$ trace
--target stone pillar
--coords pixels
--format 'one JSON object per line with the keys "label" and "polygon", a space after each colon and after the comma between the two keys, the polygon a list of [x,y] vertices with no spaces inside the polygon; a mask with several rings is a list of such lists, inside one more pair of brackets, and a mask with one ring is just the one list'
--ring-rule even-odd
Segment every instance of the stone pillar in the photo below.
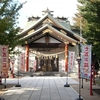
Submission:
{"label": "stone pillar", "polygon": [[29,47],[30,46],[26,45],[26,71],[28,71],[29,67]]}
{"label": "stone pillar", "polygon": [[68,45],[66,43],[65,48],[65,70],[67,73],[68,69]]}

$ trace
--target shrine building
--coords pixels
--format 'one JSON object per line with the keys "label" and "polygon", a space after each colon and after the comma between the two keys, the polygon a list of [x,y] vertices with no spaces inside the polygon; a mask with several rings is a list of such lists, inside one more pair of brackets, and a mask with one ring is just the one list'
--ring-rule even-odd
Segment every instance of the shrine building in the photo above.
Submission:
{"label": "shrine building", "polygon": [[86,39],[85,39],[71,29],[70,23],[68,19],[69,18],[62,17],[58,17],[54,18],[52,13],[54,12],[52,11],[50,11],[47,7],[47,9],[46,11],[42,11],[44,12],[42,17],[35,17],[33,16],[28,18],[25,29],[20,33],[20,39],[25,42],[24,43],[21,47],[22,48],[24,48],[25,55],[25,59],[24,64],[25,64],[23,68],[24,71],[29,71],[30,66],[31,67],[37,71],[55,71],[59,72],[59,71],[63,70],[67,71],[68,69],[68,52],[70,51],[74,51],[75,53],[75,61],[79,53],[79,49],[80,39],[82,42],[86,42]]}

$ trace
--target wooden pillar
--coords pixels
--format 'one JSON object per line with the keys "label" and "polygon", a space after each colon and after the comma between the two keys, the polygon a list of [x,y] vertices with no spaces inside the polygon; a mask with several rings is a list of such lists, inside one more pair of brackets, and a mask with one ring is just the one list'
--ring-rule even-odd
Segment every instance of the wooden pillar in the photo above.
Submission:
{"label": "wooden pillar", "polygon": [[36,72],[38,69],[38,60],[37,56],[35,56],[36,64]]}
{"label": "wooden pillar", "polygon": [[57,56],[56,61],[57,59],[56,65],[57,63],[57,71],[59,71],[59,57]]}
{"label": "wooden pillar", "polygon": [[30,46],[26,45],[26,71],[28,71],[29,67],[29,47]]}
{"label": "wooden pillar", "polygon": [[68,45],[66,43],[65,48],[65,71],[68,71]]}

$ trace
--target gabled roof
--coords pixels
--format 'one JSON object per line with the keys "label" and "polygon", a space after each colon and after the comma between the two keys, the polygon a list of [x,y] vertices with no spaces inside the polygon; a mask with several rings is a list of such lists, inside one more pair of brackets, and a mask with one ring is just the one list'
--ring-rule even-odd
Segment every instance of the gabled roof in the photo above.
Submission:
{"label": "gabled roof", "polygon": [[31,29],[32,29],[37,25],[47,18],[48,18],[55,23],[58,27],[66,30],[66,27],[65,27],[59,23],[56,19],[53,18],[50,14],[46,13],[45,15],[38,20],[35,22],[37,23],[35,23],[27,29],[23,30],[21,34],[22,34],[30,30]]}
{"label": "gabled roof", "polygon": [[[62,25],[60,22],[53,18],[53,16],[52,16],[48,13],[45,14],[45,15],[38,20],[37,20],[35,24],[34,22],[32,26],[30,26],[27,30],[26,28],[23,32],[22,31],[20,35],[27,33],[29,33],[27,32],[31,30],[35,28],[34,27],[38,26],[39,24],[43,22],[46,18],[50,19],[53,23],[53,25],[65,31],[67,33],[65,34],[56,29],[52,26],[48,25],[50,24],[44,24],[46,25],[42,26],[41,27],[30,34],[27,35],[21,38],[22,39],[28,39],[35,35],[36,34],[46,29],[46,28],[49,29],[55,33],[56,34],[52,34],[56,37],[60,36],[59,37],[59,38],[62,37],[64,42],[66,42],[66,40],[70,42],[74,42],[75,43],[79,42],[80,38],[83,42],[86,42],[86,39],[82,38],[84,37],[81,37],[75,33],[71,30]],[[69,35],[66,34],[69,33]],[[41,35],[43,35],[42,33]]]}
{"label": "gabled roof", "polygon": [[[39,29],[30,34],[29,34],[21,38],[21,39],[28,39],[34,36],[36,34],[39,33],[41,31],[45,30],[45,29],[50,29],[51,31],[54,32],[54,33],[50,33],[52,35],[58,38],[61,38],[65,44],[65,42],[69,42],[72,43],[73,42],[73,43],[77,43],[77,41],[70,37],[69,37],[65,34],[62,33],[51,26],[47,24]],[[44,34],[43,33],[41,34],[43,36]],[[54,34],[55,33],[55,34]],[[62,38],[61,37],[62,37]]]}

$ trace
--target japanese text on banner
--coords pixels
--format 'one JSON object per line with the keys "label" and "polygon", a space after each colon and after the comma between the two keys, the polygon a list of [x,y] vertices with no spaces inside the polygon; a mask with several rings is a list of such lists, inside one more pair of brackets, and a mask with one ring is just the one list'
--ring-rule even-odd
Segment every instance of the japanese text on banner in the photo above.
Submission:
{"label": "japanese text on banner", "polygon": [[83,78],[90,79],[91,73],[91,45],[82,45],[82,49],[81,62],[81,67],[80,65],[81,69],[80,67],[81,73],[81,77]]}
{"label": "japanese text on banner", "polygon": [[75,52],[73,52],[69,51],[69,55],[68,64],[68,70],[69,72],[73,72],[73,68],[74,62]]}
{"label": "japanese text on banner", "polygon": [[8,46],[3,46],[5,45],[1,46],[0,45],[1,49],[0,47],[1,51],[1,58],[2,56],[1,61],[1,73],[2,77],[8,77]]}
{"label": "japanese text on banner", "polygon": [[20,60],[19,58],[20,61],[19,66],[21,71],[25,71],[25,53],[21,53],[20,56]]}

